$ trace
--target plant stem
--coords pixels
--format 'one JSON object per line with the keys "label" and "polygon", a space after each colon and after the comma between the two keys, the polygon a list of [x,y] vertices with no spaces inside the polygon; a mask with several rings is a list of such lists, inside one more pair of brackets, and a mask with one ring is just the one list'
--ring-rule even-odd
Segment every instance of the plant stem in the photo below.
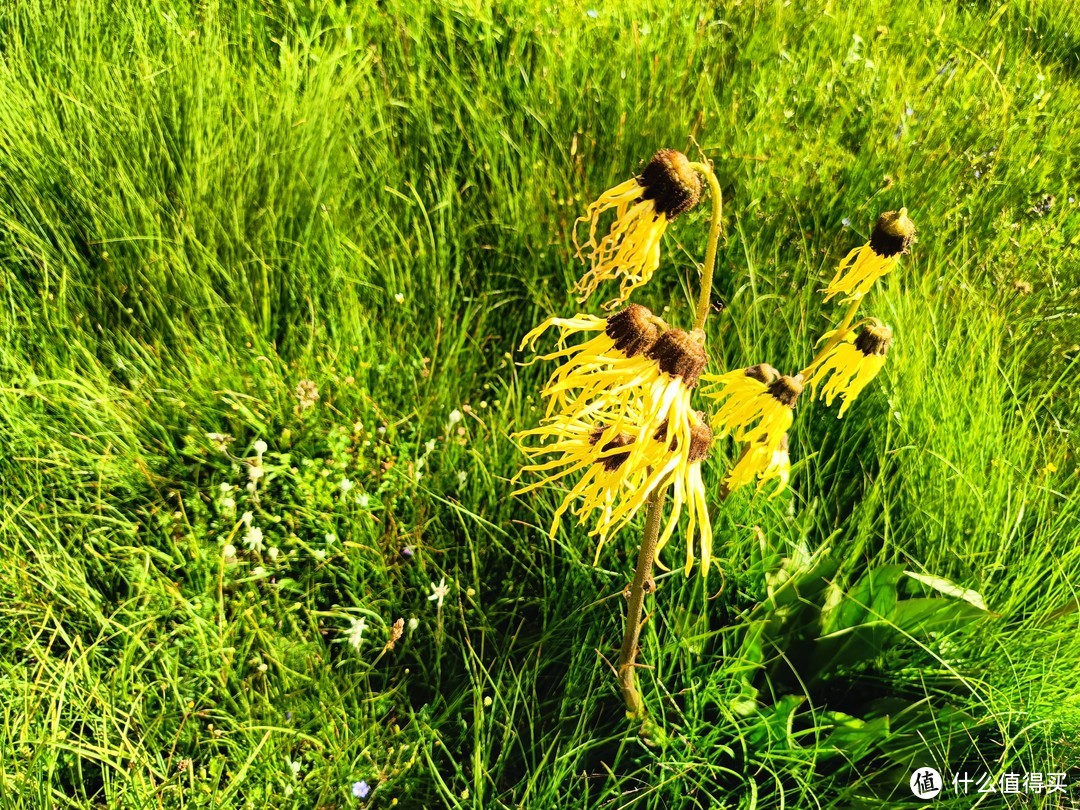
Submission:
{"label": "plant stem", "polygon": [[628,716],[643,720],[646,714],[643,701],[637,687],[635,667],[642,622],[641,617],[647,582],[652,587],[652,571],[666,491],[661,481],[649,497],[644,537],[638,557],[634,578],[630,588],[627,606],[627,616],[618,669],[619,684],[627,709]]}
{"label": "plant stem", "polygon": [[711,292],[718,242],[722,227],[722,192],[718,181],[711,167],[704,163],[694,162],[689,165],[706,178],[710,186],[712,202],[712,212],[706,254],[702,272],[702,278],[693,329],[703,329],[711,303]]}
{"label": "plant stem", "polygon": [[[619,684],[629,716],[643,720],[646,714],[643,701],[637,687],[635,667],[642,623],[642,614],[646,585],[652,585],[652,571],[666,491],[663,480],[656,487],[649,497],[644,536],[628,598],[627,616],[618,669]],[[722,227],[722,192],[715,174],[709,165],[695,162],[690,164],[691,168],[703,175],[709,183],[712,201],[712,212],[706,254],[702,272],[702,278],[693,330],[703,329],[711,304],[711,293],[718,242]]]}

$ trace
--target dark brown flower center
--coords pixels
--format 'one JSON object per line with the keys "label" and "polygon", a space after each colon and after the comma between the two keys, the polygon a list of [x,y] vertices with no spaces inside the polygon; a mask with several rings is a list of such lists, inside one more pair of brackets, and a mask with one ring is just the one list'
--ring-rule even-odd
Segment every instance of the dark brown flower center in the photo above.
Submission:
{"label": "dark brown flower center", "polygon": [[906,208],[899,211],[892,211],[881,214],[877,220],[871,235],[869,244],[872,250],[879,256],[887,258],[900,254],[907,253],[915,235],[915,227],[913,221],[908,217]]}
{"label": "dark brown flower center", "polygon": [[770,384],[767,392],[780,402],[788,407],[793,408],[797,401],[803,390],[803,383],[796,378],[786,375],[784,375]]}
{"label": "dark brown flower center", "polygon": [[698,423],[693,426],[691,430],[691,439],[688,460],[691,463],[699,462],[707,456],[713,440],[713,432],[709,426],[703,423]]}
{"label": "dark brown flower center", "polygon": [[647,351],[655,344],[660,333],[658,326],[654,323],[651,311],[645,307],[635,304],[631,304],[624,309],[608,317],[605,332],[614,342],[616,347],[628,357],[632,357]]}
{"label": "dark brown flower center", "polygon": [[863,328],[854,341],[855,348],[868,357],[874,355],[883,355],[887,354],[893,335],[892,330],[885,326],[870,325]]}
{"label": "dark brown flower center", "polygon": [[[701,411],[695,411],[698,421],[692,426],[689,453],[691,463],[705,457],[713,439],[713,433],[706,423],[707,419],[706,414]],[[664,442],[668,435],[668,420],[665,420],[654,433],[653,440],[660,443]],[[668,449],[675,449],[676,439],[672,438]]]}
{"label": "dark brown flower center", "polygon": [[673,220],[697,204],[701,194],[701,177],[691,168],[689,159],[682,153],[673,149],[662,149],[656,153],[638,178],[638,183],[643,187],[642,200],[653,200],[657,212],[666,216],[668,220]]}
{"label": "dark brown flower center", "polygon": [[662,334],[646,355],[650,359],[655,360],[663,372],[682,379],[687,388],[694,388],[707,363],[707,357],[701,339],[690,333],[677,329],[671,329]]}
{"label": "dark brown flower center", "polygon": [[[597,463],[602,464],[608,472],[614,472],[629,458],[630,452],[613,454],[597,459]],[[629,434],[622,432],[609,439],[606,443],[601,446],[601,453],[631,445],[635,439]],[[602,439],[607,428],[602,425],[595,427],[590,437],[591,444],[595,445]]]}
{"label": "dark brown flower center", "polygon": [[753,366],[746,368],[744,372],[746,376],[768,385],[779,379],[781,375],[775,368],[768,364],[758,364]]}

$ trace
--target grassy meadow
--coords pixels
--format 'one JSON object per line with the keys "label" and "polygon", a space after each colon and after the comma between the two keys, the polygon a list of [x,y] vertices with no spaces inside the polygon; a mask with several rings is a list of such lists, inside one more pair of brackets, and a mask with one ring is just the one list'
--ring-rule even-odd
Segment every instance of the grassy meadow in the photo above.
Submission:
{"label": "grassy meadow", "polygon": [[[282,0],[17,1],[0,5],[0,808],[856,808],[917,806],[907,780],[917,766],[974,776],[1064,772],[1065,792],[941,793],[935,807],[1080,807],[1080,386],[1080,39],[1074,2],[861,2],[580,3]],[[570,237],[588,202],[668,145],[714,163],[726,204],[714,294],[727,305],[706,329],[713,372],[765,361],[785,370],[805,365],[833,313],[818,291],[848,250],[865,242],[877,213],[906,205],[920,230],[912,250],[867,303],[897,334],[885,368],[842,420],[822,403],[800,402],[792,440],[792,486],[775,500],[742,489],[719,505],[719,483],[737,450],[720,441],[707,461],[717,564],[707,579],[673,570],[648,600],[638,679],[660,734],[646,740],[626,717],[613,674],[642,519],[614,539],[594,567],[594,541],[571,521],[547,538],[560,491],[510,497],[522,457],[509,435],[540,419],[538,388],[553,367],[516,351],[522,335],[546,317],[583,311],[568,290],[581,273]],[[701,204],[669,229],[661,270],[635,298],[684,328],[691,322],[709,211]],[[944,578],[982,595],[987,611],[900,573]]]}

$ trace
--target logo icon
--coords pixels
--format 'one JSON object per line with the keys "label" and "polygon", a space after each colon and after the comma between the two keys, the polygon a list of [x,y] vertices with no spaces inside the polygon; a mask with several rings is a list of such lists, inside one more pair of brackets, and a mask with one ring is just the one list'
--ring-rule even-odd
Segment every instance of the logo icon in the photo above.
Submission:
{"label": "logo icon", "polygon": [[919,767],[912,773],[909,783],[913,793],[918,799],[928,800],[937,796],[943,788],[942,777],[938,771],[930,767]]}

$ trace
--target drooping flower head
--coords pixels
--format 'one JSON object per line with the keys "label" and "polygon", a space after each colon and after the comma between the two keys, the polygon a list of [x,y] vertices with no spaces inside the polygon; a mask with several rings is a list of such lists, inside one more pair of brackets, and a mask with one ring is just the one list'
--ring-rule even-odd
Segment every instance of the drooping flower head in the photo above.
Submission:
{"label": "drooping flower head", "polygon": [[[843,401],[837,418],[842,416],[869,382],[876,376],[883,366],[893,335],[892,330],[874,318],[870,323],[863,327],[857,336],[851,331],[831,350],[814,372],[809,381],[813,391],[829,405],[839,396]],[[830,332],[823,337],[831,337]]]}
{"label": "drooping flower head", "polygon": [[669,459],[670,475],[660,486],[669,484],[673,494],[672,507],[666,526],[659,537],[656,549],[657,563],[660,567],[665,567],[659,558],[659,554],[669,541],[678,526],[682,508],[685,504],[689,518],[686,533],[686,558],[683,573],[688,576],[693,568],[695,543],[699,551],[700,567],[703,575],[707,574],[711,562],[712,532],[701,472],[701,464],[706,457],[713,441],[713,432],[706,422],[705,414],[697,412],[689,434],[689,445],[680,446],[675,439],[669,447],[669,451],[674,458],[674,464]]}
{"label": "drooping flower head", "polygon": [[[711,531],[700,468],[713,436],[702,415],[694,412],[689,399],[707,362],[702,333],[670,329],[644,342],[637,338],[646,325],[655,326],[646,309],[632,306],[607,319],[604,334],[585,343],[552,376],[542,395],[548,399],[548,416],[536,427],[514,435],[520,441],[538,438],[540,444],[521,448],[531,458],[554,454],[553,460],[531,462],[518,473],[540,473],[542,478],[516,491],[520,495],[580,473],[580,477],[563,498],[550,527],[553,536],[568,510],[583,522],[596,520],[591,533],[599,538],[597,556],[608,538],[625,526],[658,488],[674,488],[675,504],[659,541],[663,546],[675,531],[684,504],[689,514],[688,553],[691,565],[695,538],[706,568],[711,554]],[[591,322],[588,328],[598,332],[601,326]],[[636,350],[651,341],[644,353]]]}
{"label": "drooping flower head", "polygon": [[783,484],[785,467],[782,462],[781,447],[793,420],[793,409],[804,388],[801,376],[782,375],[767,363],[707,378],[714,386],[702,391],[705,396],[715,398],[721,406],[713,415],[713,424],[720,436],[731,435],[736,441],[746,445],[743,453],[724,483],[731,491],[758,478],[779,478]]}
{"label": "drooping flower head", "polygon": [[[609,309],[627,300],[634,290],[648,282],[659,264],[660,241],[669,223],[696,205],[701,195],[701,178],[683,153],[672,149],[663,149],[656,153],[639,176],[607,190],[587,208],[586,214],[575,223],[574,241],[578,257],[589,262],[590,268],[575,286],[580,302],[586,301],[603,281],[620,279],[619,296],[604,306]],[[609,231],[598,240],[600,218],[614,208],[615,219]],[[576,224],[588,222],[589,236],[584,245],[578,242]]]}
{"label": "drooping flower head", "polygon": [[766,439],[744,447],[741,456],[724,483],[724,487],[729,492],[758,480],[757,489],[762,490],[769,481],[776,480],[778,484],[769,497],[774,498],[786,489],[790,478],[789,434],[784,433],[775,447]]}
{"label": "drooping flower head", "polygon": [[553,517],[548,536],[555,537],[565,512],[570,511],[584,524],[599,509],[596,526],[591,533],[599,538],[597,556],[612,530],[611,512],[636,496],[647,478],[646,453],[638,452],[632,461],[631,456],[636,449],[632,435],[596,419],[581,419],[571,416],[560,415],[543,420],[540,426],[514,434],[518,442],[536,438],[541,442],[534,446],[521,444],[522,452],[532,459],[554,454],[554,459],[534,462],[522,468],[513,481],[517,481],[524,473],[540,473],[539,479],[514,491],[515,495],[525,494],[539,488],[559,483],[564,478],[581,472],[580,478],[565,494]]}
{"label": "drooping flower head", "polygon": [[[581,314],[572,319],[551,318],[526,335],[520,347],[533,346],[540,335],[551,326],[560,326],[559,350],[539,356],[540,360],[565,359],[549,378],[540,394],[547,400],[546,416],[551,416],[555,412],[571,413],[596,412],[597,407],[586,410],[598,395],[614,387],[618,387],[648,371],[654,363],[645,356],[657,341],[666,324],[644,307],[633,304],[605,319]],[[583,344],[568,347],[564,345],[568,336],[575,332],[601,332]],[[632,389],[624,387],[623,393],[633,395]],[[633,396],[622,396],[623,401],[631,400]]]}
{"label": "drooping flower head", "polygon": [[825,290],[827,302],[837,295],[844,295],[849,299],[860,298],[866,294],[877,280],[891,271],[897,264],[901,256],[908,252],[915,235],[915,227],[905,208],[898,211],[885,212],[878,217],[868,243],[852,250],[840,264],[833,278]]}
{"label": "drooping flower head", "polygon": [[[678,523],[682,503],[687,505],[691,524],[687,535],[688,553],[687,574],[691,565],[694,531],[697,527],[704,571],[708,567],[711,550],[711,531],[700,472],[700,463],[705,457],[712,440],[712,432],[701,413],[694,411],[691,402],[692,393],[707,363],[707,356],[703,346],[704,334],[699,330],[692,332],[672,329],[663,333],[646,355],[654,365],[632,382],[641,405],[640,414],[628,424],[633,440],[632,466],[647,468],[647,478],[634,494],[623,499],[607,517],[608,531],[615,532],[629,521],[657,489],[675,488],[676,504],[659,539],[658,549],[668,542]],[[610,403],[613,409],[625,407],[620,399]]]}

